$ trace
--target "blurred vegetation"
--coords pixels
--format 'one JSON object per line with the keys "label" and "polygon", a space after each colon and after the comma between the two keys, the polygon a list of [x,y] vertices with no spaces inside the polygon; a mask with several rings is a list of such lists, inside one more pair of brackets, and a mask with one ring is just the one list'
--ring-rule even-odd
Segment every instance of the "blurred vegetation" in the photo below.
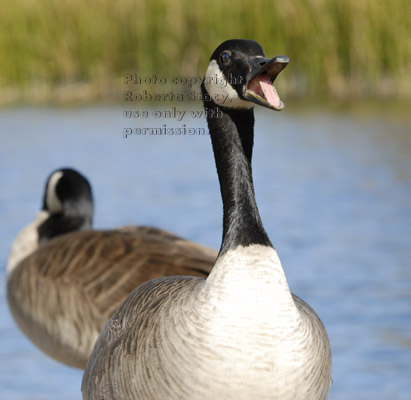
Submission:
{"label": "blurred vegetation", "polygon": [[283,96],[335,98],[367,98],[410,99],[411,92],[411,2],[407,0],[295,0],[291,1],[265,0],[225,2],[220,0],[151,0],[15,0],[2,3],[0,13],[0,103],[78,100],[121,100],[124,74],[134,72],[141,76],[203,76],[210,54],[221,41],[231,38],[249,38],[258,41],[264,47],[267,57],[285,53],[292,60],[279,85]]}

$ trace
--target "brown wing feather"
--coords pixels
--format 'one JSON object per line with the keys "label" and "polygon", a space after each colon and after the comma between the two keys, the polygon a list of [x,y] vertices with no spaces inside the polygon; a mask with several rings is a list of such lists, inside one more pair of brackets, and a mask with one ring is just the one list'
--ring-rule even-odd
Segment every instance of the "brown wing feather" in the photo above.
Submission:
{"label": "brown wing feather", "polygon": [[[75,285],[86,293],[97,308],[107,319],[123,300],[134,288],[147,281],[161,276],[179,275],[207,276],[211,270],[218,253],[213,249],[201,246],[159,229],[140,227],[119,230],[79,232],[57,237],[41,248],[26,260],[32,268],[36,268],[40,275],[52,280],[60,280],[69,285]],[[53,257],[50,257],[50,251],[53,251]]]}
{"label": "brown wing feather", "polygon": [[[149,280],[162,276],[179,275],[207,276],[215,262],[217,252],[213,249],[204,247],[162,230],[148,227],[126,227],[118,230],[76,232],[60,236],[51,240],[21,262],[11,276],[8,283],[8,295],[10,307],[20,327],[43,351],[56,358],[71,365],[84,367],[91,348],[84,352],[81,361],[67,361],[64,353],[75,352],[76,343],[70,344],[71,350],[59,349],[58,337],[63,329],[72,323],[73,335],[78,337],[72,341],[80,343],[87,340],[82,335],[97,335],[106,321],[129,293],[139,285]],[[49,345],[42,336],[50,334],[57,342],[52,351],[48,350]],[[49,352],[64,352],[57,357]]]}

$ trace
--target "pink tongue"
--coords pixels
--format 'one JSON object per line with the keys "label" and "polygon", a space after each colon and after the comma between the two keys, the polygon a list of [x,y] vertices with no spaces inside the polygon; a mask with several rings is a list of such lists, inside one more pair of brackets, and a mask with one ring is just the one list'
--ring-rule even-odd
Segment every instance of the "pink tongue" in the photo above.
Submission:
{"label": "pink tongue", "polygon": [[267,101],[272,105],[275,107],[279,107],[280,105],[280,99],[275,89],[270,83],[265,82],[262,80],[259,82]]}

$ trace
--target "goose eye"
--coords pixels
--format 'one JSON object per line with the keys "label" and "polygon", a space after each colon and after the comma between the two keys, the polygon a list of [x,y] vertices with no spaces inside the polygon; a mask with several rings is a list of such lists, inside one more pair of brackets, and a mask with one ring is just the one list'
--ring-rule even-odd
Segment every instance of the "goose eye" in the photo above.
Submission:
{"label": "goose eye", "polygon": [[230,56],[227,52],[223,52],[225,53],[222,53],[221,58],[222,63],[227,64],[230,60]]}

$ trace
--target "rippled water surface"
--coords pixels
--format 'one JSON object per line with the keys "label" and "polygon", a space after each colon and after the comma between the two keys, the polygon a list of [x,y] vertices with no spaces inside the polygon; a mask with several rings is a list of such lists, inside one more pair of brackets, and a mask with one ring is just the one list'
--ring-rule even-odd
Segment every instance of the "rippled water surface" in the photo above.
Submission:
{"label": "rippled water surface", "polygon": [[[257,200],[266,229],[279,253],[292,290],[315,308],[328,330],[333,352],[333,385],[329,400],[411,400],[411,140],[410,119],[369,114],[365,116],[324,112],[296,113],[288,109],[281,113],[257,111],[253,169]],[[9,246],[20,229],[32,219],[40,206],[45,178],[55,168],[69,166],[79,169],[92,183],[96,205],[95,228],[108,228],[126,224],[147,224],[164,228],[196,241],[218,248],[221,237],[221,203],[209,135],[131,135],[123,138],[123,128],[162,127],[165,120],[168,127],[206,128],[204,119],[190,119],[187,115],[179,122],[174,119],[123,119],[121,108],[97,107],[80,109],[8,109],[0,111],[0,264],[0,396],[2,400],[79,399],[82,372],[59,364],[41,353],[20,333],[10,315],[5,298],[5,267]]]}

